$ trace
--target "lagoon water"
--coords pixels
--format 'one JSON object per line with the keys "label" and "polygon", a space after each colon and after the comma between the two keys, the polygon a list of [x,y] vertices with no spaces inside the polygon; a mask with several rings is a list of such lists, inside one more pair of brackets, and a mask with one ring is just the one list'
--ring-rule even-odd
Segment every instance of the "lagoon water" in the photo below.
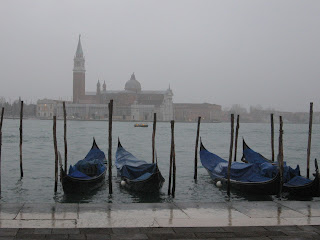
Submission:
{"label": "lagoon water", "polygon": [[[226,191],[216,188],[198,158],[198,182],[193,181],[196,131],[197,123],[175,123],[176,162],[177,168],[176,195],[174,200],[167,196],[171,133],[170,122],[157,122],[156,147],[159,167],[166,181],[159,194],[145,196],[128,192],[120,187],[120,181],[116,174],[115,166],[113,166],[113,194],[109,197],[108,190],[108,181],[96,192],[86,196],[66,196],[63,192],[61,184],[58,184],[58,192],[54,194],[54,171],[53,124],[52,120],[23,120],[23,163],[24,177],[20,180],[19,145],[19,120],[4,119],[3,125],[2,166],[2,185],[1,202],[61,202],[102,203],[108,202],[119,203],[146,202],[217,202],[226,200]],[[91,147],[94,136],[100,149],[104,151],[107,157],[108,149],[108,121],[68,121],[67,126],[68,156],[68,164],[73,164],[84,157]],[[134,122],[113,122],[112,158],[114,162],[118,136],[124,148],[139,158],[152,162],[152,155],[151,139],[152,133],[152,122],[147,129],[134,127]],[[306,176],[306,168],[308,129],[308,124],[284,124],[284,160],[291,166],[300,165],[302,175]],[[244,137],[248,145],[269,159],[271,155],[270,124],[254,123],[240,123],[237,157],[239,162],[242,154],[242,137]],[[223,158],[228,159],[230,140],[230,123],[201,123],[200,135],[204,144],[208,150],[215,153]],[[314,172],[314,159],[320,157],[320,125],[313,125],[310,174]],[[275,197],[246,196],[233,192],[231,198],[235,200],[245,201],[252,200],[271,200]],[[63,129],[63,121],[57,121],[58,150],[64,155]],[[277,153],[279,130],[277,124],[275,124],[275,149]]]}

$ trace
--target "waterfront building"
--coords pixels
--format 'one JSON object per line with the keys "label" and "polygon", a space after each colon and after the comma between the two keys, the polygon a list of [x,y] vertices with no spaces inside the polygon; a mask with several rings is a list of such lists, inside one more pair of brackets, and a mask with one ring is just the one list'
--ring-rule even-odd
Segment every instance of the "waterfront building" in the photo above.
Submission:
{"label": "waterfront building", "polygon": [[174,113],[175,119],[176,121],[187,122],[195,122],[197,121],[199,116],[201,116],[202,120],[202,122],[220,122],[222,119],[223,114],[222,111],[221,105],[212,104],[206,103],[174,103]]}
{"label": "waterfront building", "polygon": [[[221,120],[221,105],[202,103],[204,104],[182,103],[173,104],[173,92],[170,86],[165,90],[143,90],[141,84],[136,78],[135,73],[132,73],[130,78],[125,82],[123,90],[114,90],[108,89],[106,81],[97,80],[96,91],[86,91],[86,78],[85,59],[82,47],[80,35],[79,38],[74,58],[73,75],[73,102],[66,102],[66,108],[68,119],[108,119],[108,103],[112,98],[114,103],[113,114],[113,119],[125,121],[152,121],[154,113],[157,113],[157,121],[169,121],[171,120],[193,122],[191,121],[197,121],[198,116],[202,116],[203,121],[209,122]],[[54,100],[44,99],[38,101],[37,110],[37,117],[50,119],[55,115],[59,118],[63,117],[62,101]]]}

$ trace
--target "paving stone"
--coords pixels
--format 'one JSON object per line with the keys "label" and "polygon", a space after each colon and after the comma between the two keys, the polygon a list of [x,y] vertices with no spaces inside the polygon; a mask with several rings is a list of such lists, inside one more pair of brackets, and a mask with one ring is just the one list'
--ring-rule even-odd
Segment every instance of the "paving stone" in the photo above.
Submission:
{"label": "paving stone", "polygon": [[264,233],[264,236],[269,236],[267,237],[274,236],[288,236],[282,231],[266,231],[268,232]]}
{"label": "paving stone", "polygon": [[111,239],[111,235],[109,234],[86,234],[86,236],[87,240],[109,240]]}
{"label": "paving stone", "polygon": [[304,231],[300,230],[302,231],[283,231],[283,233],[289,236],[302,237],[312,237],[316,238],[316,237],[320,238],[320,235],[318,233],[310,231]]}
{"label": "paving stone", "polygon": [[155,234],[149,233],[151,234],[147,234],[148,238],[151,239],[161,240],[164,239],[189,239],[187,238],[193,239],[197,238],[195,234],[193,233],[166,233],[160,234],[162,233],[157,234],[153,233]]}
{"label": "paving stone", "polygon": [[83,234],[69,234],[68,236],[68,240],[85,240],[86,238],[87,237]]}
{"label": "paving stone", "polygon": [[266,236],[264,235],[268,232],[266,231],[261,232],[247,231],[248,232],[244,231],[237,231],[232,233],[237,237],[253,237]]}
{"label": "paving stone", "polygon": [[[240,237],[224,238],[215,238],[215,240],[270,240],[270,238],[263,236],[259,236],[261,237]],[[210,239],[205,239],[208,240]],[[197,240],[199,240],[198,238]]]}
{"label": "paving stone", "polygon": [[17,233],[19,229],[15,228],[0,228],[0,237],[2,237],[15,236]]}
{"label": "paving stone", "polygon": [[319,234],[320,234],[320,228],[317,228],[317,226],[313,226],[306,225],[302,226],[299,226],[297,227],[303,231],[310,231],[315,232]]}
{"label": "paving stone", "polygon": [[51,240],[63,240],[68,239],[68,234],[52,234],[48,235],[44,235],[46,236],[46,239]]}
{"label": "paving stone", "polygon": [[17,235],[15,239],[18,240],[36,239],[38,240],[39,239],[46,239],[46,238],[45,234],[21,234]]}
{"label": "paving stone", "polygon": [[[203,239],[195,238],[198,240],[218,240],[215,238],[207,238]],[[180,239],[170,238],[167,240],[182,240]],[[190,238],[192,239],[183,239],[186,240],[194,240],[194,238]],[[231,240],[229,237],[228,240]]]}
{"label": "paving stone", "polygon": [[280,236],[282,237],[276,236],[274,237],[269,237],[269,239],[274,240],[304,240],[309,239],[313,239],[315,238],[301,237],[285,236]]}
{"label": "paving stone", "polygon": [[110,228],[80,228],[80,233],[89,234],[109,234],[113,233],[112,229]]}
{"label": "paving stone", "polygon": [[197,238],[194,233],[178,233],[172,234],[168,233],[170,234],[147,234],[148,238],[153,240],[154,239],[160,240],[167,239],[195,239]]}
{"label": "paving stone", "polygon": [[160,234],[165,233],[169,233],[173,234],[175,233],[173,229],[171,228],[140,228],[140,232],[143,233],[155,233],[157,234],[162,233]]}
{"label": "paving stone", "polygon": [[55,229],[52,229],[52,234],[80,234],[80,230],[75,228],[59,228]]}
{"label": "paving stone", "polygon": [[9,237],[11,236],[0,236],[0,240],[14,240],[15,238],[13,236]]}
{"label": "paving stone", "polygon": [[52,233],[52,229],[50,228],[39,228],[34,230],[34,234],[51,234]]}
{"label": "paving stone", "polygon": [[199,238],[228,238],[235,237],[235,234],[231,232],[208,232],[204,233],[195,233],[195,235]]}
{"label": "paving stone", "polygon": [[140,228],[112,228],[112,232],[115,234],[129,234],[140,233]]}
{"label": "paving stone", "polygon": [[257,232],[269,231],[266,228],[258,226],[237,226],[233,227],[229,226],[231,227],[223,227],[223,230],[226,232],[240,232],[238,231],[243,232],[256,232],[259,231]]}
{"label": "paving stone", "polygon": [[17,235],[22,234],[33,234],[35,230],[34,228],[20,228],[18,231]]}
{"label": "paving stone", "polygon": [[284,231],[282,230],[291,231],[297,231],[302,230],[297,227],[299,226],[268,226],[264,227],[264,228],[270,231]]}
{"label": "paving stone", "polygon": [[190,228],[186,227],[175,227],[173,228],[174,232],[179,233],[191,232],[195,233],[200,232],[225,232],[225,229],[220,227],[194,227]]}
{"label": "paving stone", "polygon": [[112,234],[111,236],[111,240],[129,240],[127,239],[132,240],[148,240],[148,238],[146,234],[140,233],[129,234],[131,233],[127,234]]}

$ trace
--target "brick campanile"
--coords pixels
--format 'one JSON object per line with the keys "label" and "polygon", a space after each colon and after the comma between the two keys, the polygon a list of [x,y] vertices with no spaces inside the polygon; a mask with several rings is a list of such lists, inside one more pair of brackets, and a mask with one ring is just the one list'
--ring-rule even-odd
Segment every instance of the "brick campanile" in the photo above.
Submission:
{"label": "brick campanile", "polygon": [[84,99],[85,95],[85,58],[84,58],[80,39],[81,35],[79,35],[79,39],[77,48],[76,53],[74,59],[73,78],[73,103],[80,103],[80,99]]}

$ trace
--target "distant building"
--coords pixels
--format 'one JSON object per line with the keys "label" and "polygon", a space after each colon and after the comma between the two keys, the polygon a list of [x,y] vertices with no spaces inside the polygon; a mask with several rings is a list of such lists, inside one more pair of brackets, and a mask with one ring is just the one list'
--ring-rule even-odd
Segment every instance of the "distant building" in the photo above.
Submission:
{"label": "distant building", "polygon": [[199,104],[191,103],[174,103],[174,110],[175,120],[178,121],[189,122],[193,122],[197,121],[198,117],[201,116],[203,122],[218,122],[222,120],[222,110],[221,105],[212,104],[206,103]]}

